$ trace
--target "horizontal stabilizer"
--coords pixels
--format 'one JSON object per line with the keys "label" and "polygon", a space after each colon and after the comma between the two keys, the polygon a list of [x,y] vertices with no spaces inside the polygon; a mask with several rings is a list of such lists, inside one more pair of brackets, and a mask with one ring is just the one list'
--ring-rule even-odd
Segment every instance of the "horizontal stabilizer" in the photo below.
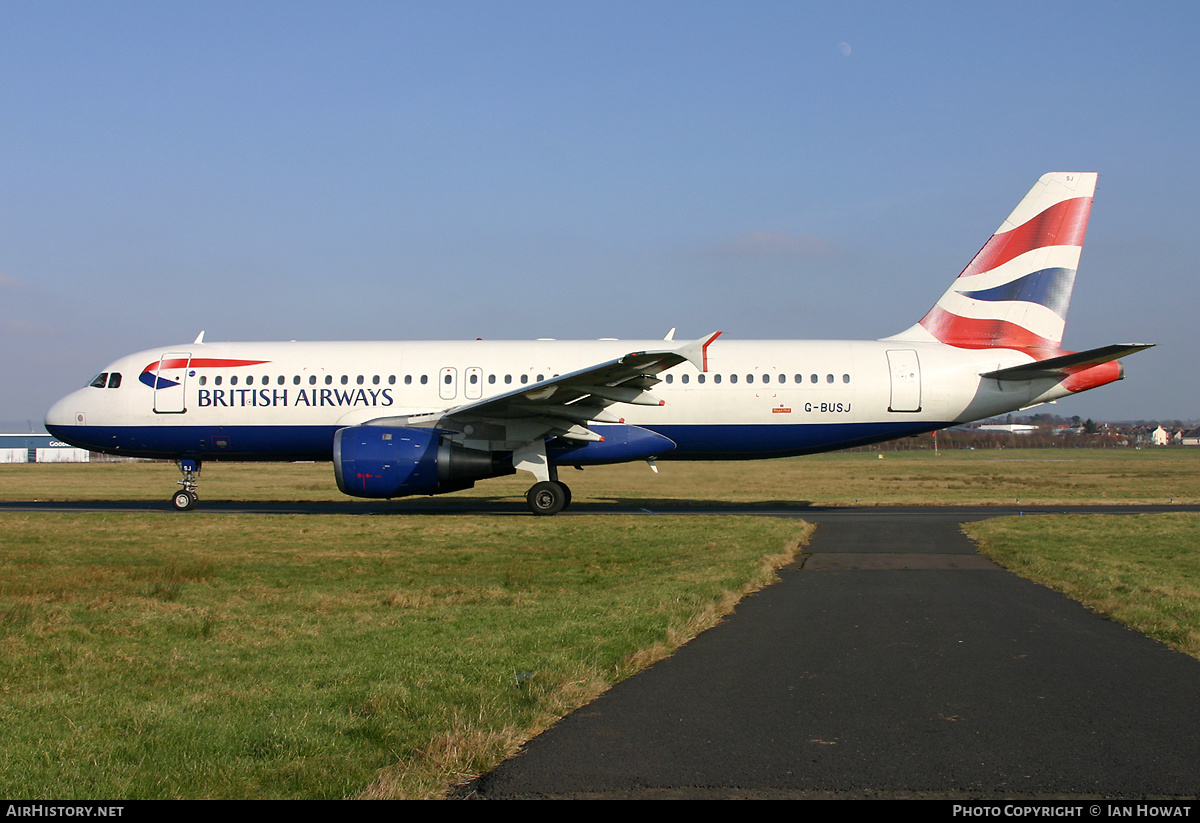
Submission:
{"label": "horizontal stabilizer", "polygon": [[999,380],[1023,381],[1040,378],[1059,377],[1074,370],[1111,361],[1154,346],[1154,344],[1114,344],[1098,348],[989,372],[981,373],[982,377]]}

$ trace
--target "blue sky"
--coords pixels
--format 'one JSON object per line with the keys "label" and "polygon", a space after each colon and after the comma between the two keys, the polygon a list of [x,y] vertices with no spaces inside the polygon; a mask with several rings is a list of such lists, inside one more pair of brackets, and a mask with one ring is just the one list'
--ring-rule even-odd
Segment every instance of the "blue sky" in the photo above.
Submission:
{"label": "blue sky", "polygon": [[876,338],[901,331],[925,313],[1039,175],[1047,171],[1099,171],[1101,177],[1064,342],[1075,349],[1144,340],[1160,346],[1128,359],[1128,379],[1046,409],[1102,419],[1200,418],[1200,381],[1195,380],[1200,94],[1200,7],[1184,3],[452,2],[29,3],[1,0],[0,23],[0,420],[40,419],[51,403],[123,353],[191,341],[202,328],[210,339],[655,338],[678,326],[680,338],[719,329],[738,338]]}

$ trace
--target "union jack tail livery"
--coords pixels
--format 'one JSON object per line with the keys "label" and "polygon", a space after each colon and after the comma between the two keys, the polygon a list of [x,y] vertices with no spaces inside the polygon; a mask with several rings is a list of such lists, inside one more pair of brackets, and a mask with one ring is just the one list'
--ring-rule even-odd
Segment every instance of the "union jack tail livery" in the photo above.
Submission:
{"label": "union jack tail livery", "polygon": [[1044,174],[919,324],[892,339],[935,341],[967,349],[998,348],[1016,349],[1040,358],[1059,350],[1096,185],[1097,173],[1054,173]]}

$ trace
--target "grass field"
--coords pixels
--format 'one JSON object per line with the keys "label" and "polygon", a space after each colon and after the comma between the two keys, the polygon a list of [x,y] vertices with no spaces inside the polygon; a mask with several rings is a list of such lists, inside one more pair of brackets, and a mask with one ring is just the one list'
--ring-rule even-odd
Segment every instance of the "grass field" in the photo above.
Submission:
{"label": "grass field", "polygon": [[710,625],[747,591],[770,582],[773,567],[791,559],[808,530],[804,523],[760,518],[573,517],[553,518],[192,515],[164,514],[0,514],[0,656],[2,675],[0,796],[50,799],[430,797],[500,761],[531,735]]}
{"label": "grass field", "polygon": [[[818,455],[799,458],[741,463],[688,463],[661,461],[656,475],[643,463],[562,471],[562,478],[571,485],[577,504],[632,503],[649,507],[662,503],[765,505],[775,506],[840,505],[1143,504],[1200,503],[1200,449],[1150,450],[982,450],[933,453],[925,451]],[[161,500],[166,504],[180,475],[173,465],[162,463],[131,464],[36,464],[0,465],[0,500]],[[331,464],[209,464],[204,469],[200,486],[201,510],[206,500],[277,501],[351,501],[336,489]],[[475,489],[438,498],[417,497],[395,501],[399,510],[415,501],[423,507],[434,501],[457,507],[465,497],[521,501],[531,481],[525,475],[482,481]]]}
{"label": "grass field", "polygon": [[[161,500],[161,514],[0,513],[0,716],[7,742],[0,750],[0,793],[9,798],[288,797],[431,797],[508,756],[524,739],[705,628],[792,556],[810,532],[802,522],[748,517],[490,516],[487,507],[521,500],[529,481],[514,477],[483,483],[473,493],[480,511],[443,516],[251,515],[205,513],[205,500],[340,500],[329,465],[209,465],[201,486],[201,509],[184,515],[167,510],[177,471],[164,464],[0,465],[0,500]],[[1041,451],[851,454],[743,464],[663,464],[657,476],[641,464],[567,473],[578,505],[624,502],[650,509],[662,501],[779,505],[1200,502],[1200,453],[1182,451]],[[986,552],[1023,575],[1063,590],[1091,607],[1196,655],[1200,630],[1197,554],[1200,517],[1176,515],[1002,518],[967,527]]]}

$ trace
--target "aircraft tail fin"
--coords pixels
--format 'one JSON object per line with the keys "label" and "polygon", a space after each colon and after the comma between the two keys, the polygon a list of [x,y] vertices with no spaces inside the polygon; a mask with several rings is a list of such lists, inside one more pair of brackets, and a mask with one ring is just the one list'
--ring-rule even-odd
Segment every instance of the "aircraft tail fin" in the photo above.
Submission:
{"label": "aircraft tail fin", "polygon": [[934,306],[918,324],[890,340],[938,341],[961,348],[1009,348],[1023,350],[1058,350],[1061,345],[1065,321],[1098,177],[1097,173],[1056,173],[1043,175]]}

